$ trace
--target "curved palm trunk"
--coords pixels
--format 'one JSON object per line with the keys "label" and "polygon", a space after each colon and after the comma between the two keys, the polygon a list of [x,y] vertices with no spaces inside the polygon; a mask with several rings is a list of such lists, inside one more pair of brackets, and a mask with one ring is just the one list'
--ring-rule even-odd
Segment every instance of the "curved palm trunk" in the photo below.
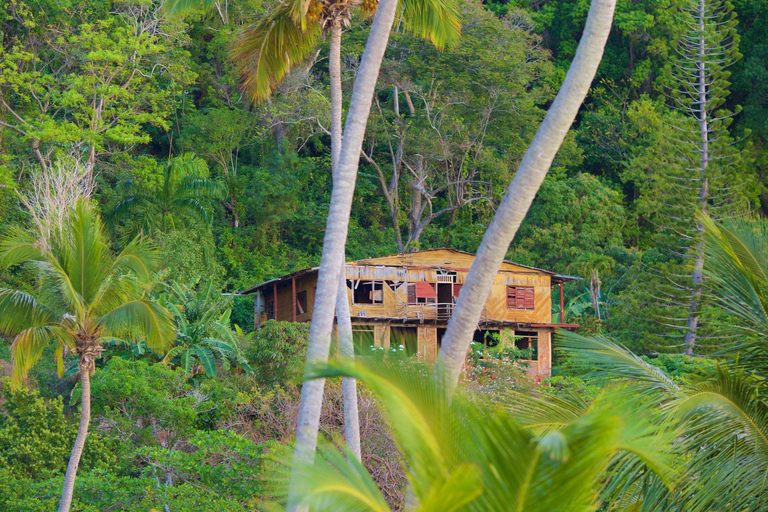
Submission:
{"label": "curved palm trunk", "polygon": [[[327,362],[328,358],[341,266],[344,261],[344,253],[359,159],[376,83],[396,11],[398,0],[380,0],[354,85],[338,164],[337,177],[334,183],[325,233],[321,263],[319,271],[307,353],[307,372],[317,363]],[[316,447],[324,386],[324,379],[314,379],[303,382],[294,455],[294,468],[298,466],[297,462],[313,460]],[[297,502],[296,479],[292,477],[289,487],[288,509],[292,511],[307,510]]]}
{"label": "curved palm trunk", "polygon": [[585,28],[574,59],[563,84],[522,161],[484,237],[466,281],[461,290],[459,300],[444,337],[439,355],[437,372],[452,390],[457,384],[471,339],[480,319],[482,310],[493,281],[511,242],[527,212],[588,91],[602,57],[604,47],[610,31],[616,0],[593,0]]}
{"label": "curved palm trunk", "polygon": [[[339,23],[332,25],[330,33],[331,37],[329,63],[331,98],[331,150],[332,170],[335,181],[337,177],[338,164],[342,142],[342,94],[340,57],[342,28]],[[347,446],[357,459],[361,461],[361,453],[359,427],[359,414],[357,402],[356,380],[345,376],[342,380],[342,387],[344,410],[344,429]],[[346,286],[345,257],[342,257],[336,303],[337,326],[342,357],[354,358],[354,348],[350,314]]]}
{"label": "curved palm trunk", "polygon": [[82,454],[87,436],[91,413],[91,398],[89,366],[81,360],[80,366],[81,402],[81,409],[79,426],[75,442],[68,464],[65,476],[62,494],[59,507],[59,512],[68,512],[71,506],[73,495],[76,474]]}

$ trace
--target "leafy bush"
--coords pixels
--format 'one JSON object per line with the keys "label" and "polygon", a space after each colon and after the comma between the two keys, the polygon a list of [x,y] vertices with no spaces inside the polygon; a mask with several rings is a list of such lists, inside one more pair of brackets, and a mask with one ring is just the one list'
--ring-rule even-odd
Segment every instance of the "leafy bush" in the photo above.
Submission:
{"label": "leafy bush", "polygon": [[273,320],[269,320],[263,324],[261,328],[249,334],[247,338],[246,358],[253,368],[256,381],[263,386],[287,385],[296,385],[300,383],[303,376],[304,364],[309,333],[309,323],[278,322]]}
{"label": "leafy bush", "polygon": [[[7,378],[2,383],[2,395],[4,400],[0,409],[0,466],[10,471],[20,478],[39,479],[55,474],[61,474],[65,471],[77,431],[77,424],[64,416],[61,397],[51,400],[42,399],[37,392],[22,389],[12,392]],[[106,440],[97,433],[92,433],[87,439],[81,466],[86,469],[94,467],[107,467],[116,461],[119,443]]]}

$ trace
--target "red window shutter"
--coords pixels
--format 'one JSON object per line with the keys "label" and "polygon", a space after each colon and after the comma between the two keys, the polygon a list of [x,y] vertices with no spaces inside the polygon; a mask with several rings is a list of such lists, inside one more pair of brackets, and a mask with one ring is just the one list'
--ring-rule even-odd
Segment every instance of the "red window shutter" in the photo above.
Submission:
{"label": "red window shutter", "polygon": [[507,309],[516,309],[516,287],[512,286],[507,286]]}
{"label": "red window shutter", "polygon": [[535,309],[534,304],[534,287],[526,287],[525,290],[524,309],[531,310]]}
{"label": "red window shutter", "polygon": [[431,299],[429,298],[437,299],[437,295],[435,290],[430,283],[422,282],[416,282],[415,285],[415,293],[417,298],[422,298]]}
{"label": "red window shutter", "polygon": [[453,296],[454,298],[458,298],[463,284],[454,283],[453,288]]}
{"label": "red window shutter", "polygon": [[415,303],[417,302],[416,291],[416,285],[414,284],[408,284],[407,289],[407,299],[408,303]]}
{"label": "red window shutter", "polygon": [[522,310],[525,309],[525,297],[526,295],[524,287],[516,287],[516,309]]}

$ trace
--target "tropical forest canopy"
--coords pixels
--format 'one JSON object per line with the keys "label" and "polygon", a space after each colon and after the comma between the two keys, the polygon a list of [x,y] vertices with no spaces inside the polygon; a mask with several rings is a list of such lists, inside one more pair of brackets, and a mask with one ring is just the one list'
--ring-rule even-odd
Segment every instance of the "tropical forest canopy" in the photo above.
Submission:
{"label": "tropical forest canopy", "polygon": [[[260,454],[281,451],[294,433],[308,326],[272,322],[253,333],[254,298],[235,295],[251,285],[319,264],[332,189],[329,37],[320,32],[308,58],[296,63],[267,99],[253,102],[232,49],[243,27],[274,9],[277,2],[245,0],[198,2],[181,15],[170,15],[157,0],[4,0],[0,6],[0,234],[0,289],[40,295],[39,304],[52,309],[72,299],[63,282],[75,275],[94,280],[77,289],[78,310],[71,325],[52,321],[29,335],[60,339],[98,324],[103,340],[86,364],[51,345],[19,363],[31,372],[25,382],[3,381],[0,408],[0,509],[49,510],[56,505],[77,427],[71,416],[81,404],[77,372],[92,372],[93,418],[80,469],[73,508],[83,510],[169,508],[173,510],[252,510],[274,464]],[[714,355],[740,337],[738,311],[722,305],[723,282],[703,278],[715,256],[705,248],[705,226],[768,215],[768,0],[707,1],[714,22],[699,28],[690,0],[619,0],[602,62],[585,101],[506,256],[512,261],[583,278],[565,287],[566,321],[621,343],[608,349],[572,339],[575,348],[647,356],[654,365],[628,354],[622,378],[652,373],[661,402],[673,404],[688,391],[682,375],[723,372],[711,359],[681,357]],[[383,60],[364,137],[346,248],[348,260],[440,247],[475,252],[572,62],[591,3],[585,0],[459,0],[460,40],[441,49],[406,30],[408,21],[396,20]],[[412,455],[373,402],[361,399],[364,463],[388,505],[398,509],[406,498],[402,460]],[[520,369],[476,355],[467,380],[471,390],[497,398],[509,390],[532,391]],[[363,9],[353,10],[340,47],[343,107],[346,112],[372,21]],[[602,384],[581,375],[590,362],[571,356],[558,359],[546,396],[575,393],[600,405],[622,397],[599,395]],[[0,377],[11,376],[12,308],[21,303],[9,293],[0,297],[0,330],[9,336],[0,348]],[[320,430],[331,440],[344,420],[338,382],[329,388]],[[78,270],[75,260],[89,248],[63,242],[74,232],[100,249]],[[705,101],[695,79],[703,58],[707,63]],[[353,374],[373,389],[381,375]],[[736,373],[729,389],[744,385],[748,377]],[[455,414],[482,414],[461,402]],[[646,485],[657,490],[669,482],[650,478]],[[17,315],[20,332],[34,318]],[[741,226],[738,236],[766,232]],[[140,336],[128,325],[136,320],[145,328]],[[141,313],[127,311],[124,304],[142,304]],[[707,48],[691,45],[703,33]],[[702,129],[709,135],[705,154],[701,144]],[[517,412],[535,424],[531,410]],[[519,447],[530,439],[520,431]]]}

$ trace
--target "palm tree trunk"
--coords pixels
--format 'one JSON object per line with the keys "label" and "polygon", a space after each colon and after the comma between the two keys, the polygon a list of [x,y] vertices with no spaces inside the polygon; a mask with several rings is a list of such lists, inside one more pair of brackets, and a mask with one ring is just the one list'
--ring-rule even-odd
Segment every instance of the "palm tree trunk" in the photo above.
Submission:
{"label": "palm tree trunk", "polygon": [[[342,384],[344,419],[344,430],[346,443],[349,449],[359,462],[361,460],[361,445],[359,425],[359,413],[357,399],[356,379],[348,377],[342,377]],[[345,270],[341,270],[344,273],[340,275],[336,306],[337,321],[341,352],[342,356],[346,358],[354,358],[354,346],[349,306],[347,292]]]}
{"label": "palm tree trunk", "polygon": [[[338,163],[342,142],[342,101],[341,68],[340,59],[342,27],[337,23],[331,27],[329,65],[331,97],[331,149],[332,171],[335,181],[337,178]],[[344,410],[344,429],[347,446],[359,461],[361,456],[359,425],[359,414],[357,402],[356,380],[345,376],[342,380],[342,386]],[[346,287],[345,257],[343,257],[339,279],[339,284],[336,301],[336,309],[337,325],[342,356],[349,358],[354,358],[354,349],[350,313]]]}
{"label": "palm tree trunk", "polygon": [[80,365],[81,403],[81,409],[79,426],[75,442],[68,464],[65,476],[62,494],[59,507],[59,512],[69,512],[72,503],[75,480],[78,467],[82,454],[87,436],[91,413],[91,397],[89,367],[85,362],[81,360]]}
{"label": "palm tree trunk", "polygon": [[[319,272],[308,345],[306,371],[310,371],[316,364],[326,362],[328,358],[341,266],[344,261],[344,254],[359,159],[376,83],[398,4],[397,0],[380,0],[354,85],[347,117],[337,173],[332,193]],[[325,383],[323,379],[314,379],[303,382],[294,455],[294,469],[302,462],[310,462],[314,459]],[[292,473],[288,499],[288,509],[292,511],[307,510],[297,502],[299,493],[296,487],[296,474]]]}
{"label": "palm tree trunk", "polygon": [[574,59],[563,84],[522,161],[485,235],[461,292],[459,300],[444,337],[438,359],[438,372],[450,389],[454,388],[457,384],[470,342],[480,319],[481,313],[495,277],[511,242],[528,211],[588,91],[602,57],[605,44],[610,31],[616,0],[593,0],[585,28]]}

